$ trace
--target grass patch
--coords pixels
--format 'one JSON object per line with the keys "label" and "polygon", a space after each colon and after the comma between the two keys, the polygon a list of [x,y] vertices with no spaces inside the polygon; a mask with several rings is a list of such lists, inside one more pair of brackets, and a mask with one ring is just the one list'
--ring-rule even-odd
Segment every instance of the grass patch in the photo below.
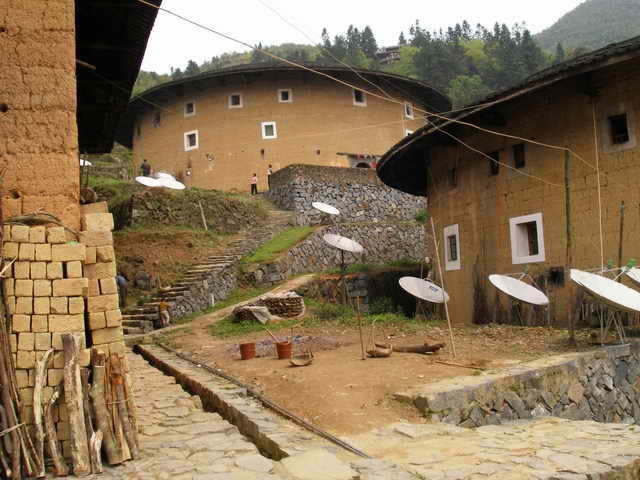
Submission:
{"label": "grass patch", "polygon": [[[309,298],[304,298],[308,313],[302,322],[304,327],[350,327],[354,328],[358,327],[357,313],[351,306],[338,304],[325,303]],[[393,326],[406,333],[416,333],[428,326],[440,325],[443,321],[439,319],[408,318],[401,313],[384,313],[380,314],[362,314],[363,323],[368,330],[375,320],[375,327],[386,326]],[[241,336],[256,332],[265,332],[264,327],[255,321],[235,321],[233,315],[230,315],[208,327],[209,334],[216,337],[225,338]],[[273,332],[290,328],[301,323],[301,319],[292,319],[268,325],[269,330]]]}
{"label": "grass patch", "polygon": [[284,252],[303,240],[313,232],[315,228],[308,226],[290,228],[281,232],[269,241],[262,245],[254,252],[241,260],[244,263],[267,263],[276,259],[280,253]]}
{"label": "grass patch", "polygon": [[415,214],[414,219],[417,223],[424,224],[426,224],[427,220],[430,218],[426,209],[421,209]]}

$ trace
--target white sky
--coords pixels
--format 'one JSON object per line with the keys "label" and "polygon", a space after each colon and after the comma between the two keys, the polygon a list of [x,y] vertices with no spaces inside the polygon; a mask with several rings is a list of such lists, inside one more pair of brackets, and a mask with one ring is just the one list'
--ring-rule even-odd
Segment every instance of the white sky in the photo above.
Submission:
{"label": "white sky", "polygon": [[[418,18],[422,27],[429,30],[444,29],[465,19],[474,27],[478,22],[489,28],[496,21],[510,25],[525,21],[531,32],[536,33],[550,26],[563,15],[580,4],[584,0],[540,0],[534,1],[512,0],[406,0],[402,1],[326,0],[319,1],[299,0],[236,0],[229,2],[218,0],[164,0],[162,7],[251,44],[261,43],[266,46],[283,43],[311,43],[304,35],[288,25],[260,2],[266,3],[319,44],[322,27],[327,28],[331,37],[345,32],[350,23],[361,29],[368,24],[372,28],[379,46],[395,45],[401,29],[407,35],[409,26]],[[165,73],[169,72],[171,66],[184,68],[189,58],[200,63],[222,53],[236,51],[247,51],[245,47],[194,26],[163,12],[159,12],[141,69]]]}

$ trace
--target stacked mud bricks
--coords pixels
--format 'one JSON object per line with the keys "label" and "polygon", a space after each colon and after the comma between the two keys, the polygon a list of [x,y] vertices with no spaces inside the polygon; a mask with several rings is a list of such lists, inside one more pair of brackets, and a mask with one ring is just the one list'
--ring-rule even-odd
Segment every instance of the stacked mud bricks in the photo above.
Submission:
{"label": "stacked mud bricks", "polygon": [[[21,419],[30,424],[33,420],[33,389],[35,382],[35,366],[49,348],[55,350],[48,366],[46,386],[43,393],[44,401],[49,400],[56,386],[63,381],[64,355],[61,334],[76,333],[83,337],[83,348],[80,358],[80,366],[89,366],[91,345],[108,353],[123,353],[124,349],[117,289],[115,278],[116,267],[112,236],[113,220],[104,203],[82,206],[82,230],[79,237],[59,226],[35,226],[13,225],[4,227],[4,257],[6,270],[3,277],[4,291],[7,298],[8,312],[11,316],[11,343],[21,404]],[[62,397],[53,409],[54,419],[65,457],[70,455],[68,414]]]}

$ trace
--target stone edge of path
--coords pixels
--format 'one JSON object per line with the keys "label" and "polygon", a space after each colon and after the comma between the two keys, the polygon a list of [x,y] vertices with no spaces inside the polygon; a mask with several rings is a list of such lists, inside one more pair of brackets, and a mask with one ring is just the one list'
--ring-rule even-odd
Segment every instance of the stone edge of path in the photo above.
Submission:
{"label": "stone edge of path", "polygon": [[382,459],[358,457],[292,423],[285,420],[262,405],[256,400],[247,396],[246,390],[224,379],[197,367],[158,346],[144,345],[136,345],[133,349],[152,365],[166,374],[174,377],[177,383],[191,393],[200,397],[205,411],[215,411],[232,424],[236,426],[241,433],[252,440],[260,452],[272,459],[278,461],[288,457],[310,454],[318,450],[324,450],[336,457],[335,462],[342,462],[361,474],[368,475],[364,478],[393,478],[399,480],[415,480],[419,477],[409,471],[402,466]]}

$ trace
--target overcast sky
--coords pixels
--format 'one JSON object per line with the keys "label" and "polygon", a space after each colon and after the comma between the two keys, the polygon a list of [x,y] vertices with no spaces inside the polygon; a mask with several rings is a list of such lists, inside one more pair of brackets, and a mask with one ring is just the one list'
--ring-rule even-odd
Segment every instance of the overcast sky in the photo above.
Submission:
{"label": "overcast sky", "polygon": [[[516,22],[525,22],[533,34],[545,29],[585,0],[448,0],[444,1],[424,0],[385,1],[341,0],[235,0],[231,2],[216,0],[163,0],[162,7],[251,44],[311,43],[304,35],[287,24],[260,2],[270,6],[318,43],[323,26],[327,28],[331,36],[345,32],[350,23],[360,28],[367,25],[371,27],[380,46],[395,45],[401,29],[407,32],[410,25],[418,18],[422,27],[431,30],[447,27],[465,19],[474,27],[478,22],[488,27],[496,21],[510,25]],[[190,58],[200,63],[224,52],[246,51],[247,48],[203,30],[163,12],[159,12],[141,68],[167,74],[171,66],[183,68]]]}

